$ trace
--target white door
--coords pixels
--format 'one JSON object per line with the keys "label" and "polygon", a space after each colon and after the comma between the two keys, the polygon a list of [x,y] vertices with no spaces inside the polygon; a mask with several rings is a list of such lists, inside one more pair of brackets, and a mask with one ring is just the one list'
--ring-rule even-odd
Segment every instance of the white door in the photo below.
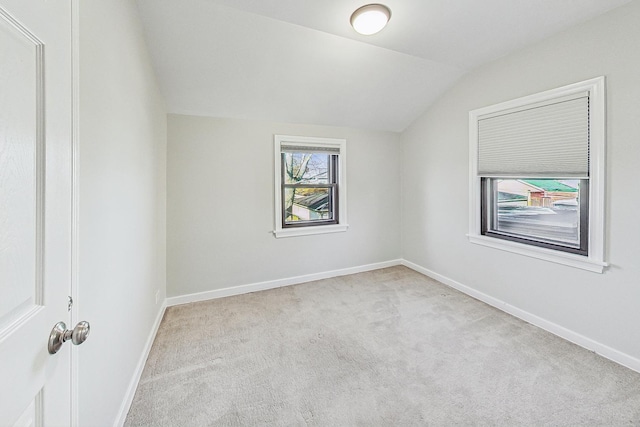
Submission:
{"label": "white door", "polygon": [[70,344],[65,344],[56,355],[49,354],[47,344],[51,328],[59,321],[70,322],[67,304],[71,284],[72,92],[71,21],[71,0],[0,0],[0,425],[40,426],[70,425],[70,373]]}

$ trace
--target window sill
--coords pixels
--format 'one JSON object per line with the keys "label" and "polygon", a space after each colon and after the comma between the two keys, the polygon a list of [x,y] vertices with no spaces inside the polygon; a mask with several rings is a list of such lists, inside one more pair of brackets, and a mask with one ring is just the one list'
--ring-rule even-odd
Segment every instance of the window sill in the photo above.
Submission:
{"label": "window sill", "polygon": [[474,235],[468,234],[469,241],[472,243],[527,256],[577,268],[597,273],[602,273],[604,268],[608,266],[608,263],[583,256],[555,251],[550,249],[531,246],[516,242],[507,241],[481,235]]}
{"label": "window sill", "polygon": [[348,224],[341,224],[337,225],[312,226],[304,227],[300,227],[281,229],[277,229],[273,231],[274,236],[277,238],[291,237],[309,235],[325,234],[329,233],[344,232],[348,230]]}

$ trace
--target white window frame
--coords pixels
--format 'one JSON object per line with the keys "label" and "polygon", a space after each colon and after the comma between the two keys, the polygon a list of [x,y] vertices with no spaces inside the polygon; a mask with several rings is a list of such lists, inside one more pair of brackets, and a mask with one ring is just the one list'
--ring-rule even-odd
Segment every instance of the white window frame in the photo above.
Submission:
{"label": "white window frame", "polygon": [[[348,229],[347,214],[346,139],[282,135],[274,135],[274,208],[275,226],[273,232],[276,238],[344,232]],[[282,222],[282,196],[281,192],[282,182],[282,163],[281,148],[282,144],[287,145],[305,146],[316,148],[337,148],[341,151],[338,157],[338,174],[337,178],[338,194],[338,224],[323,224],[301,227],[291,227],[283,228]]]}
{"label": "white window frame", "polygon": [[[471,111],[469,117],[469,230],[468,238],[470,242],[531,257],[599,273],[608,265],[604,260],[605,218],[605,156],[606,152],[605,113],[605,78],[601,76],[596,78],[543,92]],[[582,92],[589,91],[590,103],[589,125],[590,133],[589,180],[589,218],[588,255],[584,256],[481,235],[481,179],[478,175],[478,121],[480,117],[501,111],[516,108]]]}

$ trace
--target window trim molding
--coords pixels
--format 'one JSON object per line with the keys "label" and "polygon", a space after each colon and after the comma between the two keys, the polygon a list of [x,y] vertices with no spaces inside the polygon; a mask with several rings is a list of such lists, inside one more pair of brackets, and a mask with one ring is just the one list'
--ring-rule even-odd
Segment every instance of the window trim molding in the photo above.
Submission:
{"label": "window trim molding", "polygon": [[[609,264],[604,261],[605,221],[605,183],[606,145],[605,76],[592,79],[470,111],[469,116],[469,232],[467,236],[470,242],[531,257],[599,273]],[[585,91],[589,91],[590,103],[589,127],[590,132],[589,181],[589,231],[588,244],[589,252],[587,256],[572,254],[526,244],[488,237],[481,234],[481,178],[477,174],[478,160],[477,152],[478,142],[478,119],[483,116],[501,111],[549,100]]]}
{"label": "window trim molding", "polygon": [[[274,228],[273,233],[276,238],[344,232],[348,229],[347,217],[346,154],[346,139],[329,138],[283,135],[274,135]],[[337,177],[338,197],[338,224],[322,224],[297,227],[282,227],[282,195],[280,190],[282,186],[282,170],[281,145],[293,145],[311,147],[324,147],[339,148]]]}

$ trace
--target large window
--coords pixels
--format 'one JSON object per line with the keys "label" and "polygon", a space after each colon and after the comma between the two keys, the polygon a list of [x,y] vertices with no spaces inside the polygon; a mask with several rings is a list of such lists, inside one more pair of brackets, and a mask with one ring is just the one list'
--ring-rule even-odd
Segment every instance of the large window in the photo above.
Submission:
{"label": "large window", "polygon": [[470,112],[470,228],[469,237],[471,242],[599,272],[606,266],[604,258],[604,78],[598,78]]}
{"label": "large window", "polygon": [[342,231],[346,231],[346,198],[345,159],[346,140],[303,137],[275,135],[275,199],[276,213],[275,236],[281,237]]}

